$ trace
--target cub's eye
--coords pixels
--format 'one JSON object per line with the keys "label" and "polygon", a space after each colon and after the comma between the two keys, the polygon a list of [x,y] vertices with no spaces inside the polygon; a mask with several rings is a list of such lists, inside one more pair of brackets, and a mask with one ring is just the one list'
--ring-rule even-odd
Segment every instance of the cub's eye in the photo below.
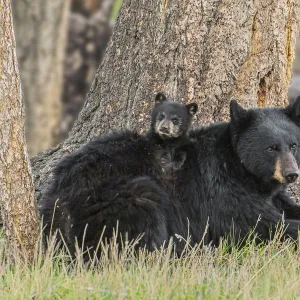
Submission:
{"label": "cub's eye", "polygon": [[179,120],[175,118],[173,119],[172,120],[173,124],[176,125],[179,123]]}
{"label": "cub's eye", "polygon": [[297,148],[297,144],[295,143],[293,143],[290,147],[291,150],[296,150]]}
{"label": "cub's eye", "polygon": [[267,152],[272,152],[276,151],[276,146],[271,146],[267,147]]}
{"label": "cub's eye", "polygon": [[164,119],[164,115],[162,113],[158,118],[160,121]]}

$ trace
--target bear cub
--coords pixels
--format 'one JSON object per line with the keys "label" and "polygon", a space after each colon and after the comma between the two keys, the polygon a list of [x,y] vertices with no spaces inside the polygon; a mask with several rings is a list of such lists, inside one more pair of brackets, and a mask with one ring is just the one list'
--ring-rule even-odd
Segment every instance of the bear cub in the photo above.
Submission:
{"label": "bear cub", "polygon": [[158,93],[155,98],[155,105],[151,114],[151,127],[147,135],[150,141],[157,145],[157,149],[155,152],[155,156],[159,165],[165,173],[175,171],[182,167],[186,159],[186,154],[185,147],[191,143],[191,139],[189,137],[189,131],[193,117],[197,113],[198,107],[196,103],[193,103],[185,105],[177,103],[167,99],[167,97],[162,93]]}

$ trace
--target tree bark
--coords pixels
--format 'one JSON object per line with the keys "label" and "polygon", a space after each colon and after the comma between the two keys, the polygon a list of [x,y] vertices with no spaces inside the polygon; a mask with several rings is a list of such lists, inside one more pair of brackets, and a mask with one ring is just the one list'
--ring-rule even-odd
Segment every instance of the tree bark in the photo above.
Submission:
{"label": "tree bark", "polygon": [[67,21],[69,1],[61,0],[49,0],[47,1],[35,0],[28,1],[24,0],[12,0],[13,5],[14,21],[16,30],[17,50],[26,109],[26,133],[29,152],[32,156],[56,144],[59,133],[59,127],[61,112],[61,98],[63,75],[63,65],[67,32]]}
{"label": "tree bark", "polygon": [[153,96],[156,91],[162,91],[180,102],[197,102],[200,108],[197,119],[198,125],[228,119],[229,102],[232,97],[237,98],[244,107],[287,105],[287,91],[291,76],[291,71],[294,54],[295,38],[299,31],[300,17],[299,0],[267,0],[245,1],[234,0],[230,1],[208,0],[197,1],[191,0],[150,1],[125,0],[117,19],[112,37],[103,62],[96,75],[83,109],[68,138],[60,145],[39,155],[33,160],[37,194],[39,198],[47,182],[51,169],[62,156],[73,151],[97,135],[119,128],[138,128],[142,131],[149,126],[149,111],[153,105]]}
{"label": "tree bark", "polygon": [[16,53],[15,39],[13,29],[10,0],[0,0],[0,104],[0,161],[0,191],[1,195],[0,199],[2,216],[6,237],[9,244],[16,245],[19,250],[30,259],[32,260],[39,232],[37,217],[33,181],[28,159],[24,130],[24,118],[22,97]]}

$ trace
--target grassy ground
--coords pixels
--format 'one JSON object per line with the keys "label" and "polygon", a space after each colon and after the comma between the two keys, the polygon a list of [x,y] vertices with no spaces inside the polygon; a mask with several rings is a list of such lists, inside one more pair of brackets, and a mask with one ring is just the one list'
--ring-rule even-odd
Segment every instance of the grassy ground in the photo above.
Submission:
{"label": "grassy ground", "polygon": [[121,254],[117,255],[116,246],[106,249],[99,261],[93,260],[92,267],[88,267],[79,259],[70,262],[69,256],[50,250],[44,255],[40,247],[34,264],[29,266],[22,263],[15,251],[10,251],[15,260],[14,264],[8,262],[5,246],[1,246],[2,261],[0,271],[2,278],[0,285],[0,299],[7,299],[300,299],[300,254],[290,242],[279,243],[275,241],[267,245],[259,247],[250,242],[242,249],[228,251],[228,247],[223,245],[217,249],[199,248],[188,249],[182,258],[174,258],[170,249],[163,250],[148,254],[141,250],[136,256],[130,247],[126,247]]}
{"label": "grassy ground", "polygon": [[[134,255],[131,247],[126,247],[121,254],[117,254],[117,247],[113,246],[110,250],[106,248],[100,260],[93,260],[90,267],[82,262],[81,258],[71,261],[67,253],[55,251],[51,248],[47,253],[43,253],[42,247],[37,247],[36,258],[33,265],[27,265],[22,262],[16,251],[6,249],[4,244],[0,245],[0,275],[3,279],[0,283],[0,299],[167,299],[300,299],[300,254],[290,242],[280,243],[276,240],[267,245],[257,246],[250,242],[241,249],[229,249],[224,244],[217,249],[199,248],[188,249],[181,258],[174,258],[171,249],[163,250],[148,254],[142,251]],[[115,19],[123,0],[116,0],[111,19]],[[14,257],[14,263],[10,262],[7,255]]]}

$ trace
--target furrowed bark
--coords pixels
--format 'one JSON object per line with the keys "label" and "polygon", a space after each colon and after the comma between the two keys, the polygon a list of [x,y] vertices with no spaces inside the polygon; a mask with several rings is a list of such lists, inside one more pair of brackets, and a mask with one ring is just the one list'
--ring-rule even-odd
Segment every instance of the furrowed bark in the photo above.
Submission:
{"label": "furrowed bark", "polygon": [[17,61],[15,40],[12,21],[11,6],[9,0],[0,0],[0,162],[0,191],[1,195],[0,199],[2,216],[6,239],[9,244],[17,247],[25,257],[32,260],[39,232],[39,228],[37,218],[34,188],[30,166],[28,157],[24,131],[24,113],[18,66]]}
{"label": "furrowed bark", "polygon": [[73,151],[97,135],[119,128],[137,128],[143,131],[148,127],[150,110],[153,105],[153,94],[161,90],[177,101],[185,103],[190,101],[197,102],[200,107],[196,125],[212,122],[227,120],[229,115],[229,100],[236,97],[243,106],[281,106],[287,104],[287,92],[291,77],[291,69],[294,55],[295,37],[299,33],[300,15],[299,0],[279,0],[233,1],[205,0],[200,1],[188,0],[149,0],[145,1],[125,0],[120,11],[104,60],[98,71],[89,93],[83,109],[69,136],[62,144],[39,155],[33,159],[37,195],[40,197],[47,182],[51,169],[62,156]]}

